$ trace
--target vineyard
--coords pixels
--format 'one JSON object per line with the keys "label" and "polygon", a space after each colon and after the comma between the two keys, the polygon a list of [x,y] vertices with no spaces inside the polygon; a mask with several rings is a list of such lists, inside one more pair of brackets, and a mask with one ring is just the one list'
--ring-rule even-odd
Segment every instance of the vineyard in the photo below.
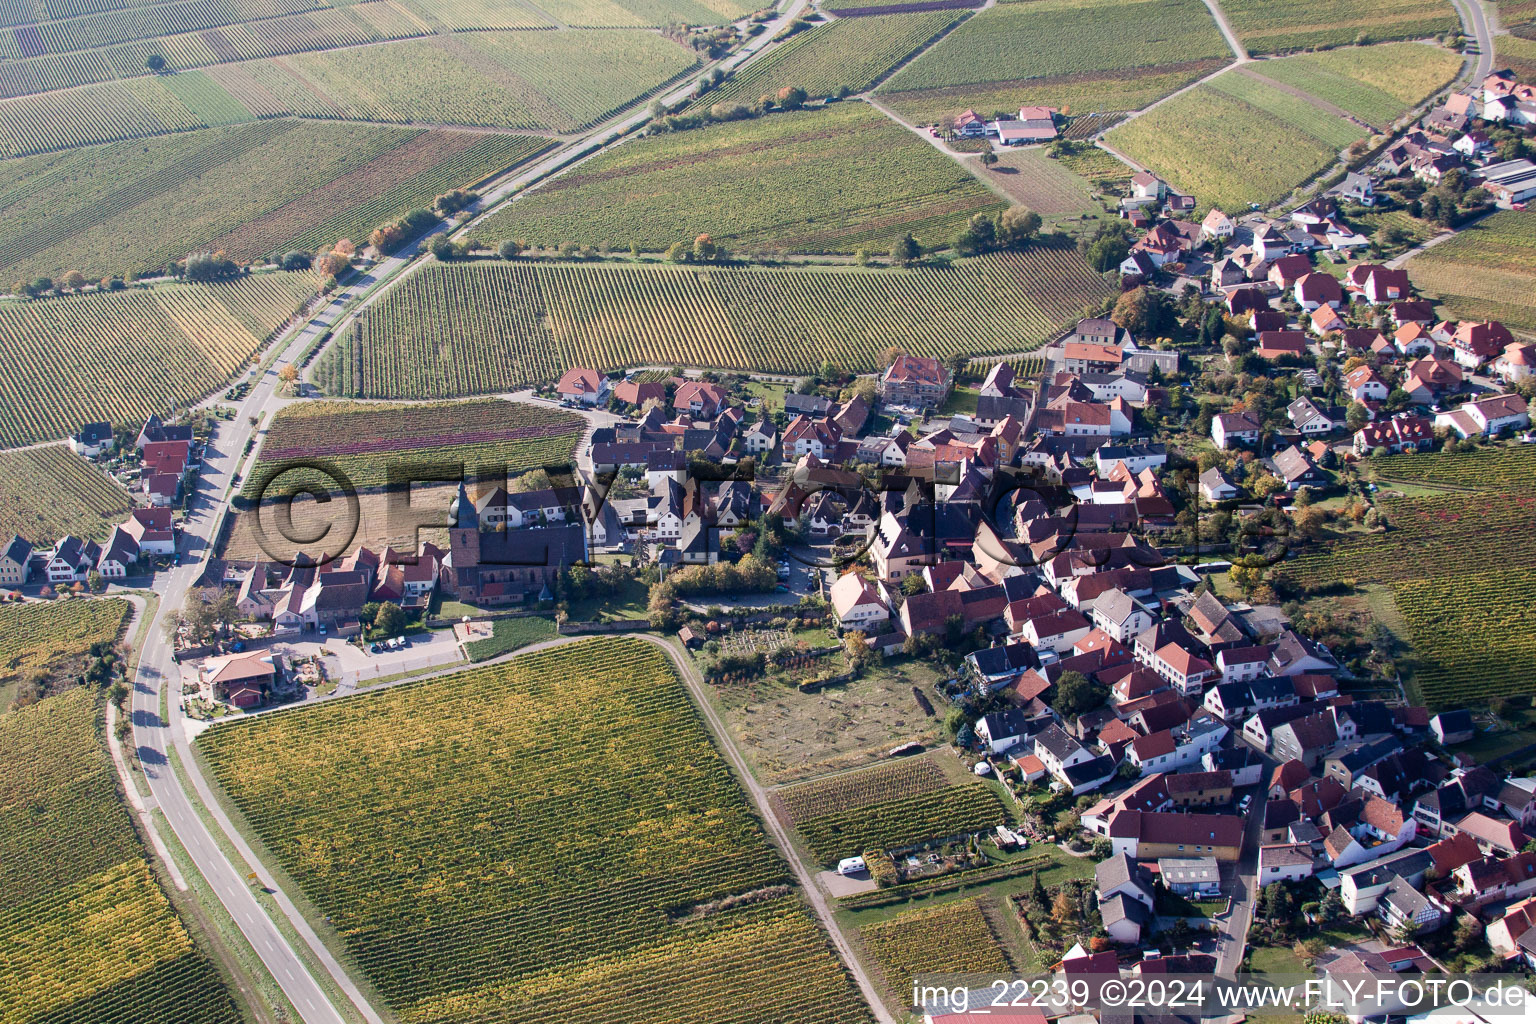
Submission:
{"label": "vineyard", "polygon": [[948,788],[951,782],[943,770],[930,756],[905,759],[866,769],[839,774],[833,778],[797,784],[775,791],[774,801],[790,824],[843,810],[852,810],[890,799],[919,796]]}
{"label": "vineyard", "polygon": [[1112,112],[1138,110],[1220,69],[1228,59],[1213,58],[1110,71],[1092,72],[903,91],[895,76],[877,92],[880,101],[914,123],[931,124],[970,107],[984,116],[1007,113],[1026,105],[1048,105],[1066,113]]}
{"label": "vineyard", "polygon": [[1460,24],[1452,5],[1444,0],[1242,0],[1223,0],[1222,7],[1241,42],[1253,54],[1288,52],[1294,50],[1343,46],[1363,41],[1425,38],[1457,29]]}
{"label": "vineyard", "polygon": [[[1003,4],[977,14],[888,80],[879,92],[908,92],[1020,79],[1020,68],[1027,68],[1029,78],[1047,78],[1105,72],[1206,59],[1227,59],[1231,53],[1206,7],[1195,0],[1098,0],[1086,5],[1079,0],[1034,0],[1028,3]],[[1119,109],[1100,104],[1095,109]]]}
{"label": "vineyard", "polygon": [[[1195,195],[1203,206],[1242,208],[1253,202],[1270,203],[1288,194],[1296,186],[1336,160],[1338,148],[1364,135],[1364,131],[1295,97],[1291,97],[1243,75],[1228,73],[1109,131],[1105,141],[1123,154],[1163,175],[1177,190]],[[1265,110],[1248,99],[1257,99]]]}
{"label": "vineyard", "polygon": [[26,158],[3,168],[8,212],[0,232],[0,271],[22,280],[79,270],[89,277],[156,271],[191,251],[225,251],[234,259],[247,262],[296,248],[310,251],[343,237],[354,239],[453,188],[470,184],[549,147],[548,140],[524,136],[271,119],[234,126]]}
{"label": "vineyard", "polygon": [[976,899],[966,899],[902,913],[888,920],[866,926],[859,933],[862,942],[878,965],[889,992],[904,994],[904,1001],[910,1001],[914,978],[924,974],[966,973],[1000,977],[1011,977],[1013,970]]}
{"label": "vineyard", "polygon": [[1502,490],[1530,490],[1536,487],[1536,446],[1519,445],[1511,447],[1462,448],[1454,453],[1440,453],[1428,458],[1410,454],[1372,458],[1368,464],[1379,479],[1385,482],[1400,481],[1468,488],[1492,488]]}
{"label": "vineyard", "polygon": [[866,244],[882,254],[905,231],[927,246],[947,244],[961,224],[974,213],[1000,211],[1000,200],[963,167],[862,102],[850,102],[827,109],[773,115],[629,141],[536,188],[480,223],[472,237],[493,246],[507,237],[546,247],[564,243],[658,250],[705,233],[735,249],[799,253],[849,253]]}
{"label": "vineyard", "polygon": [[718,89],[705,94],[697,104],[703,108],[722,102],[754,103],[760,96],[774,94],[784,87],[800,87],[813,99],[862,92],[896,65],[948,28],[965,12],[957,9],[918,14],[896,14],[834,20],[791,38],[762,59],[753,62]]}
{"label": "vineyard", "polygon": [[1414,286],[1439,299],[1448,315],[1472,319],[1496,319],[1516,328],[1536,329],[1536,225],[1536,214],[1518,211],[1501,211],[1462,231],[1445,242],[1414,257],[1406,265]]}
{"label": "vineyard", "polygon": [[1461,57],[1447,50],[1418,43],[1393,43],[1375,46],[1334,50],[1264,62],[1259,68],[1265,77],[1300,89],[1321,100],[1331,103],[1372,124],[1384,127],[1452,80],[1461,67]]}
{"label": "vineyard", "polygon": [[[575,131],[613,114],[641,96],[697,66],[693,53],[649,30],[584,30],[570,31],[474,32],[357,46],[350,42],[327,42],[347,49],[304,52],[273,60],[248,60],[237,54],[182,85],[177,75],[136,78],[0,100],[0,155],[20,155],[192,130],[246,119],[291,116],[414,124],[463,125],[544,131]],[[420,23],[412,22],[408,35],[421,35]],[[349,12],[382,4],[355,4],[345,10]]]}
{"label": "vineyard", "polygon": [[101,471],[63,445],[0,452],[0,544],[16,533],[38,545],[46,546],[66,534],[103,541],[113,525],[123,520],[134,505],[129,494]]}
{"label": "vineyard", "polygon": [[797,820],[794,825],[814,860],[830,868],[842,858],[873,849],[885,849],[989,828],[1011,821],[1010,812],[993,789],[981,783],[966,783],[942,789],[881,800],[858,807],[845,807]]}
{"label": "vineyard", "polygon": [[[1536,679],[1530,667],[1536,662],[1536,635],[1529,626],[1536,604],[1536,573],[1526,558],[1525,567],[1459,572],[1426,579],[1408,579],[1394,585],[1397,607],[1405,622],[1416,654],[1415,683],[1430,705],[1459,707],[1490,698],[1536,692]],[[1502,558],[1491,553],[1486,559],[1468,555],[1462,566],[1484,566]]]}
{"label": "vineyard", "polygon": [[572,364],[614,369],[648,362],[807,373],[827,358],[850,370],[875,370],[883,348],[895,344],[915,354],[942,358],[958,353],[1000,353],[1035,347],[1074,322],[1084,305],[1106,296],[1107,288],[1072,249],[1041,247],[964,262],[949,268],[883,269],[746,269],[485,263],[431,266],[407,279],[367,311],[358,328],[332,345],[316,367],[316,379],[333,393],[363,397],[435,398],[494,392],[556,377]]}
{"label": "vineyard", "polygon": [[0,888],[7,894],[0,915],[0,1018],[10,1024],[239,1024],[243,1020],[214,966],[198,951],[154,879],[119,796],[117,779],[100,740],[100,704],[95,692],[79,687],[0,718],[0,778],[5,778],[6,798],[0,802]]}
{"label": "vineyard", "polygon": [[213,285],[178,284],[116,292],[42,300],[0,308],[0,372],[8,384],[0,408],[0,445],[13,446],[64,436],[91,421],[132,422],[191,403],[227,381],[314,292],[314,278],[306,273],[269,273]]}
{"label": "vineyard", "polygon": [[386,691],[214,727],[198,740],[215,775],[271,854],[339,933],[353,958],[403,1023],[547,1020],[550,1005],[569,1018],[598,1022],[864,1022],[868,1013],[796,894],[783,895],[788,872],[753,815],[734,776],[708,736],[664,654],[639,639],[592,640]]}
{"label": "vineyard", "polygon": [[[1073,172],[1064,161],[1049,157],[1041,147],[1032,147],[1018,151],[1001,154],[989,173],[992,179],[1012,199],[1047,217],[1088,212],[1100,209],[1097,203],[1090,199],[1091,183]],[[1108,156],[1095,148],[1093,152]]]}
{"label": "vineyard", "polygon": [[37,669],[52,673],[86,653],[94,643],[115,641],[131,608],[129,602],[119,599],[86,599],[73,598],[54,602],[0,605],[0,682],[11,682],[24,670]]}
{"label": "vineyard", "polygon": [[586,422],[578,416],[541,407],[492,399],[437,405],[388,405],[327,402],[291,405],[274,416],[243,494],[253,497],[264,479],[286,466],[320,459],[347,476],[358,489],[385,488],[391,467],[447,460],[462,464],[472,475],[504,468],[507,478],[535,468],[570,466]]}

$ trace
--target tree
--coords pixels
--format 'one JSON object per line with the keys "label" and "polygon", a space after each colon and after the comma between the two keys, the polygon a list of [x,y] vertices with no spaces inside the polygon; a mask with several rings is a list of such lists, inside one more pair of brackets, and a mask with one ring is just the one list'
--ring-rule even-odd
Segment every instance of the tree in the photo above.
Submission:
{"label": "tree", "polygon": [[697,236],[694,241],[692,251],[694,258],[702,262],[713,261],[717,255],[717,248],[709,234],[704,233]]}
{"label": "tree", "polygon": [[398,604],[387,602],[381,602],[372,625],[378,634],[393,636],[401,632],[406,624],[406,615]]}
{"label": "tree", "polygon": [[903,579],[901,586],[902,593],[907,596],[913,596],[927,592],[927,585],[921,574],[911,573]]}
{"label": "tree", "polygon": [[803,89],[793,86],[785,86],[778,91],[775,98],[778,106],[786,110],[793,110],[798,109],[806,102],[807,94]]}
{"label": "tree", "polygon": [[1107,687],[1092,681],[1078,671],[1066,671],[1057,681],[1051,707],[1064,717],[1073,719],[1102,705],[1107,697]]}
{"label": "tree", "polygon": [[691,252],[688,246],[683,242],[675,242],[665,251],[665,257],[669,262],[678,263],[686,262],[691,257]]}
{"label": "tree", "polygon": [[79,270],[71,270],[65,274],[62,280],[62,285],[67,288],[77,292],[83,289],[86,283],[84,275]]}
{"label": "tree", "polygon": [[1346,413],[1346,423],[1349,430],[1358,431],[1369,421],[1370,413],[1367,407],[1358,400],[1350,404]]}
{"label": "tree", "polygon": [[430,237],[427,244],[428,250],[433,257],[441,261],[450,261],[458,257],[459,253],[458,248],[446,232],[440,232]]}
{"label": "tree", "polygon": [[1325,923],[1335,921],[1344,913],[1345,909],[1341,896],[1337,889],[1330,889],[1325,893],[1321,902],[1320,911],[1321,920]]}
{"label": "tree", "polygon": [[1079,915],[1078,904],[1066,890],[1062,889],[1058,891],[1051,905],[1051,919],[1059,927],[1063,929],[1075,929],[1079,921]]}
{"label": "tree", "polygon": [[1142,286],[1120,295],[1110,316],[1113,321],[1138,336],[1155,336],[1161,334],[1172,324],[1173,316],[1166,294],[1160,290]]}
{"label": "tree", "polygon": [[280,268],[286,271],[298,271],[311,269],[313,262],[312,254],[302,251],[290,251],[281,257]]}
{"label": "tree", "polygon": [[997,235],[999,244],[1009,248],[1021,248],[1037,236],[1041,228],[1042,220],[1039,214],[1022,204],[1015,204],[1001,214],[997,222]]}
{"label": "tree", "polygon": [[862,667],[870,661],[873,655],[872,651],[865,643],[867,636],[863,630],[853,630],[845,635],[843,643],[844,651],[851,665],[858,667]]}
{"label": "tree", "polygon": [[523,246],[517,241],[508,239],[500,242],[497,248],[498,255],[505,260],[513,260],[520,256],[523,250]]}
{"label": "tree", "polygon": [[989,147],[980,154],[980,161],[984,167],[990,168],[998,162],[998,158],[995,152]]}
{"label": "tree", "polygon": [[103,593],[106,589],[106,582],[98,570],[92,569],[87,573],[87,585],[91,592],[97,594]]}
{"label": "tree", "polygon": [[148,57],[145,62],[145,66],[154,73],[158,73],[164,70],[166,66],[166,60],[161,54],[153,54]]}
{"label": "tree", "polygon": [[1105,272],[1116,269],[1124,260],[1129,252],[1130,244],[1119,225],[1111,222],[1104,222],[1093,239],[1079,243],[1087,261],[1096,271]]}
{"label": "tree", "polygon": [[892,262],[902,266],[908,266],[922,256],[922,249],[910,232],[905,234],[893,244],[890,255]]}

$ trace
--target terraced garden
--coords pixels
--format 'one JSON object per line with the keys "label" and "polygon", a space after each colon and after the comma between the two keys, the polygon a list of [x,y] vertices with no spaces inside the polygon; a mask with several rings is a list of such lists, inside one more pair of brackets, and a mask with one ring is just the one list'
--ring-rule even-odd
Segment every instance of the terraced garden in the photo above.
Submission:
{"label": "terraced garden", "polygon": [[150,414],[188,405],[227,381],[314,292],[314,277],[306,273],[267,273],[213,285],[182,284],[34,301],[0,308],[0,370],[8,384],[0,403],[0,445],[17,446],[69,435],[89,421],[140,422]]}
{"label": "terraced garden", "polygon": [[[282,868],[331,923],[396,1018],[406,1022],[543,1020],[550,1004],[590,1022],[753,1022],[769,1019],[836,1024],[868,1021],[868,1013],[798,897],[786,884],[790,875],[750,810],[738,782],[712,744],[664,654],[637,639],[587,641],[387,691],[214,727],[197,741],[220,784]],[[612,747],[600,786],[587,771],[592,751]],[[293,777],[311,780],[296,792]]]}
{"label": "terraced garden", "polygon": [[79,270],[90,279],[131,272],[146,275],[193,251],[224,251],[238,261],[256,260],[294,249],[309,251],[347,237],[361,242],[373,228],[429,203],[444,191],[473,184],[550,147],[549,140],[530,136],[271,119],[238,125],[32,157],[0,165],[0,189],[6,197],[6,217],[0,229],[0,272],[23,280]]}
{"label": "terraced garden", "polygon": [[1377,127],[1384,127],[1453,80],[1462,65],[1462,57],[1447,50],[1418,43],[1392,43],[1365,47],[1350,47],[1263,62],[1255,69],[1268,78],[1301,89],[1312,96],[1339,107]]}
{"label": "terraced garden", "polygon": [[635,243],[652,252],[705,233],[733,248],[753,251],[848,253],[865,244],[883,253],[905,231],[926,245],[947,243],[970,215],[1001,210],[1002,202],[964,168],[863,103],[846,103],[828,109],[779,114],[630,141],[533,190],[477,226],[473,237],[492,246],[505,237],[553,247],[567,242],[624,249]]}
{"label": "terraced garden", "polygon": [[127,491],[65,445],[0,452],[0,544],[16,533],[38,545],[47,545],[65,533],[101,541],[113,526],[124,519],[134,503]]}
{"label": "terraced garden", "polygon": [[882,85],[877,92],[902,113],[924,122],[971,107],[984,115],[1036,103],[1078,113],[1137,109],[1218,67],[1232,56],[1205,5],[1187,0],[1096,0],[1086,5],[1075,0],[1038,0],[1028,3],[1003,4],[977,14]]}
{"label": "terraced garden", "polygon": [[1536,238],[1536,212],[1501,211],[1410,260],[1407,265],[1413,285],[1428,295],[1437,298],[1448,316],[1469,319],[1497,319],[1510,326],[1536,330]]}
{"label": "terraced garden", "polygon": [[118,794],[117,779],[102,744],[98,693],[78,688],[0,717],[0,776],[6,780],[6,799],[0,803],[0,883],[7,896],[0,917],[0,1018],[11,1024],[110,1024],[239,1024],[243,1021],[218,971],[194,944],[155,880]]}
{"label": "terraced garden", "polygon": [[435,398],[487,393],[558,377],[570,364],[610,368],[646,363],[699,365],[804,374],[829,357],[846,369],[876,370],[884,348],[893,344],[920,355],[1004,353],[1032,348],[1076,320],[1085,304],[1109,294],[1103,280],[1087,268],[1074,249],[1038,246],[1022,252],[962,261],[949,268],[877,269],[752,269],[521,264],[492,261],[424,267],[368,310],[357,329],[332,344],[316,366],[315,378],[334,394],[361,397]]}
{"label": "terraced garden", "polygon": [[492,399],[432,405],[402,405],[323,402],[288,406],[274,417],[242,493],[247,499],[259,493],[265,481],[279,477],[285,488],[291,475],[305,476],[301,469],[291,469],[319,460],[348,477],[359,490],[378,490],[388,485],[390,468],[406,464],[422,465],[438,461],[464,465],[471,474],[502,469],[509,478],[531,469],[573,465],[574,450],[586,425],[581,417],[547,408]]}
{"label": "terraced garden", "polygon": [[891,69],[958,20],[965,11],[943,10],[916,14],[896,14],[837,19],[807,31],[803,31],[714,90],[705,94],[698,103],[702,108],[721,102],[755,103],[762,95],[773,95],[786,86],[802,88],[810,98],[832,97],[865,91]]}
{"label": "terraced garden", "polygon": [[1363,129],[1298,98],[1266,86],[1245,75],[1229,72],[1109,131],[1105,142],[1134,160],[1164,176],[1177,190],[1194,195],[1202,206],[1241,209],[1253,202],[1272,203],[1290,193],[1295,187],[1336,161],[1338,150],[1366,134]]}
{"label": "terraced garden", "polygon": [[1243,45],[1253,54],[1281,53],[1300,49],[1338,47],[1360,42],[1425,38],[1458,28],[1460,23],[1452,5],[1446,0],[1254,0],[1223,0],[1222,7]]}

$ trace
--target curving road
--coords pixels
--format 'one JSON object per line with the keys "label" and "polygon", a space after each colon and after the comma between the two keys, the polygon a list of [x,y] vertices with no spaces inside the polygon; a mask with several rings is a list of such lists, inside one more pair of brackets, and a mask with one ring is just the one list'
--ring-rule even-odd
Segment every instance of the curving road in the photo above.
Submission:
{"label": "curving road", "polygon": [[1478,88],[1492,70],[1495,53],[1493,36],[1479,0],[1451,0],[1458,12],[1466,34],[1477,40],[1478,52],[1469,81],[1471,87]]}

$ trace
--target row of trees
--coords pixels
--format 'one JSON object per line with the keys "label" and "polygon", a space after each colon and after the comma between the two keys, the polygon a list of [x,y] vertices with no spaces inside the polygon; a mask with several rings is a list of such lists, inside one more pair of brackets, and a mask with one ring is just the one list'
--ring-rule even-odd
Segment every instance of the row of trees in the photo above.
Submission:
{"label": "row of trees", "polygon": [[1014,204],[994,219],[984,214],[975,214],[955,238],[953,248],[958,255],[969,256],[1002,249],[1021,249],[1038,236],[1043,221],[1038,213],[1021,204]]}

